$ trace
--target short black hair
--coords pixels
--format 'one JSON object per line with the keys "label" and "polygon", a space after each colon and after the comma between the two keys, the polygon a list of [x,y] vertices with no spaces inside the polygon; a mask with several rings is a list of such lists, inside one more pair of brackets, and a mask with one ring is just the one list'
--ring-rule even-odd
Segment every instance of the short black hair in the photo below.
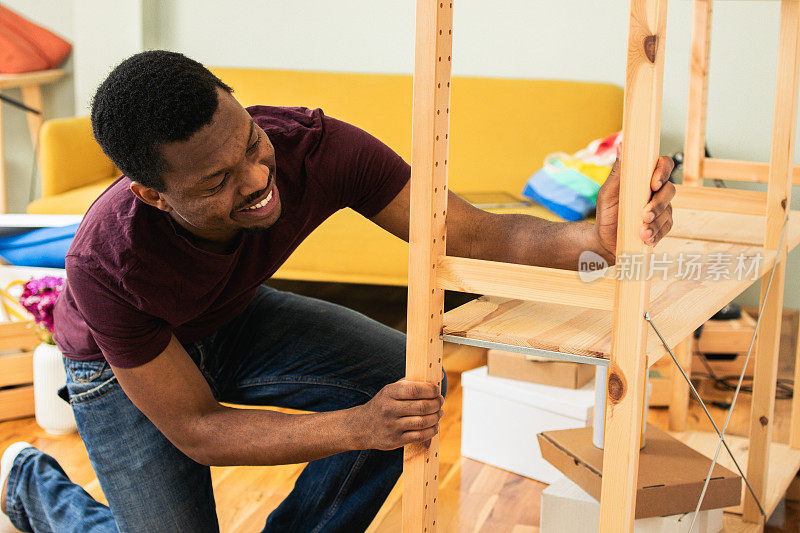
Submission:
{"label": "short black hair", "polygon": [[168,168],[159,151],[161,144],[186,140],[210,121],[218,106],[217,86],[232,94],[233,90],[200,63],[179,53],[161,50],[153,50],[135,54],[116,66],[98,88],[91,105],[91,120],[94,136],[105,154],[131,179],[160,192],[165,192],[166,187],[161,175]]}

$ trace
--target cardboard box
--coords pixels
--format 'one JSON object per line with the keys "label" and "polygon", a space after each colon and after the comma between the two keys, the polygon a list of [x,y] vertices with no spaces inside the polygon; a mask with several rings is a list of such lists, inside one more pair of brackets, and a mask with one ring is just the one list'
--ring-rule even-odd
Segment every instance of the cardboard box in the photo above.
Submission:
{"label": "cardboard box", "polygon": [[579,389],[595,377],[595,366],[591,365],[559,361],[546,358],[490,349],[487,356],[488,374],[492,376],[513,379],[563,388]]}
{"label": "cardboard box", "polygon": [[463,456],[513,472],[542,482],[549,483],[561,477],[559,471],[541,457],[535,436],[541,431],[583,427],[591,424],[594,401],[594,388],[593,381],[578,390],[553,387],[487,375],[487,367],[483,366],[463,373],[462,437],[461,452]]}
{"label": "cardboard box", "polygon": [[[735,376],[737,380],[741,374],[747,352],[738,354],[735,358],[729,359],[717,359],[705,358],[708,364],[718,378]],[[693,355],[692,366],[692,372],[707,373],[707,369],[701,358],[705,356],[697,353]],[[745,373],[745,377],[754,377],[754,372],[755,350],[751,355]]]}
{"label": "cardboard box", "polygon": [[[562,477],[543,491],[541,500],[540,533],[582,533],[599,530],[600,503],[570,480]],[[658,517],[641,518],[634,520],[633,533],[689,533],[689,528],[694,516],[694,512],[681,514]],[[723,509],[701,510],[691,533],[719,533],[723,528]]]}
{"label": "cardboard box", "polygon": [[[697,504],[711,460],[652,425],[648,425],[646,446],[640,451],[635,517],[642,518],[692,512]],[[591,428],[542,432],[538,438],[542,456],[565,475],[598,501],[601,493],[603,451],[593,446]],[[716,464],[701,510],[722,508],[739,504],[741,496],[741,478],[728,469]]]}
{"label": "cardboard box", "polygon": [[740,318],[729,320],[709,320],[705,322],[695,346],[696,351],[707,353],[746,353],[755,331],[755,319],[743,310]]}
{"label": "cardboard box", "polygon": [[648,376],[649,382],[652,387],[649,400],[649,407],[666,407],[671,403],[673,367],[674,363],[670,357],[665,355],[651,367],[648,372]]}

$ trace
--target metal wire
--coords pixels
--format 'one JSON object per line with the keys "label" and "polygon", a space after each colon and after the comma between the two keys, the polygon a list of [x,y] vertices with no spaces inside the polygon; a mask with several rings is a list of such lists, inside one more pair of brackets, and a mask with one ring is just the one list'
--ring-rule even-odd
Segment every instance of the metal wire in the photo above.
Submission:
{"label": "metal wire", "polygon": [[[755,342],[758,330],[774,276],[775,271],[780,256],[789,219],[788,213],[784,222],[780,239],[776,251],[775,261],[773,265],[765,292],[765,297],[761,304],[748,351],[730,407],[728,411],[725,424],[723,427],[723,436],[727,429],[740,391]],[[713,469],[717,462],[721,446],[719,442],[718,444],[713,461],[706,478],[702,492],[696,508],[696,516],[701,505],[709,484]],[[766,514],[760,504],[759,505],[762,515]]]}
{"label": "metal wire", "polygon": [[722,446],[724,445],[751,493],[762,515],[766,516],[766,512],[754,492],[724,439],[741,388],[760,324],[766,302],[781,252],[789,218],[788,213],[784,222],[780,239],[777,247],[775,260],[770,275],[765,293],[765,297],[761,304],[751,340],[734,395],[727,414],[725,423],[720,433],[705,405],[684,370],[679,363],[652,321],[648,312],[645,313],[645,318],[656,332],[668,352],[680,370],[682,375],[699,401],[717,432],[719,437],[717,448],[702,489],[689,530],[691,532],[697,519],[714,469],[717,463]]}
{"label": "metal wire", "polygon": [[716,424],[702,399],[692,383],[690,378],[680,364],[658,329],[653,322],[649,312],[645,312],[644,317],[654,330],[672,359],[675,363],[680,371],[683,377],[689,385],[691,391],[702,407],[708,419],[711,423],[720,439],[720,443],[724,445],[737,469],[744,480],[751,494],[761,510],[762,514],[765,514],[763,508],[760,503],[735,457],[732,451],[724,439],[724,435]]}

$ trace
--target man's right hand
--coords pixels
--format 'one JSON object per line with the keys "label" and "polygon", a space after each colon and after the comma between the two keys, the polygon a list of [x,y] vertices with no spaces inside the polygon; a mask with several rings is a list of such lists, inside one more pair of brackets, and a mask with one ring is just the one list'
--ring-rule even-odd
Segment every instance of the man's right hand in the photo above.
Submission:
{"label": "man's right hand", "polygon": [[366,433],[363,449],[391,450],[416,442],[424,442],[430,440],[439,431],[439,421],[443,414],[442,408],[444,400],[437,385],[432,383],[411,381],[403,379],[383,387],[380,392],[367,403],[357,408],[359,418]]}

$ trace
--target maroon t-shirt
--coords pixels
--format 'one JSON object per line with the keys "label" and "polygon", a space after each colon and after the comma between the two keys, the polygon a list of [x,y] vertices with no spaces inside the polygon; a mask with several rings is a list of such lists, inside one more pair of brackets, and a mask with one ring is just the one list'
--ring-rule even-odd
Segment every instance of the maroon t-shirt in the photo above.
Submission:
{"label": "maroon t-shirt", "polygon": [[256,124],[266,132],[276,151],[276,183],[282,203],[282,213],[276,224],[264,232],[240,234],[238,245],[231,254],[212,253],[196,247],[170,215],[139,200],[130,190],[130,179],[122,175],[90,207],[78,229],[66,258],[67,283],[55,306],[54,341],[65,356],[78,360],[106,360],[117,367],[134,367],[152,360],[166,348],[172,333],[183,345],[209,336],[243,311],[252,299],[258,286],[274,273],[308,234],[336,211],[349,206],[367,218],[378,214],[399,192],[410,177],[410,168],[399,155],[363,130],[325,115],[318,109],[255,106],[248,109]]}

